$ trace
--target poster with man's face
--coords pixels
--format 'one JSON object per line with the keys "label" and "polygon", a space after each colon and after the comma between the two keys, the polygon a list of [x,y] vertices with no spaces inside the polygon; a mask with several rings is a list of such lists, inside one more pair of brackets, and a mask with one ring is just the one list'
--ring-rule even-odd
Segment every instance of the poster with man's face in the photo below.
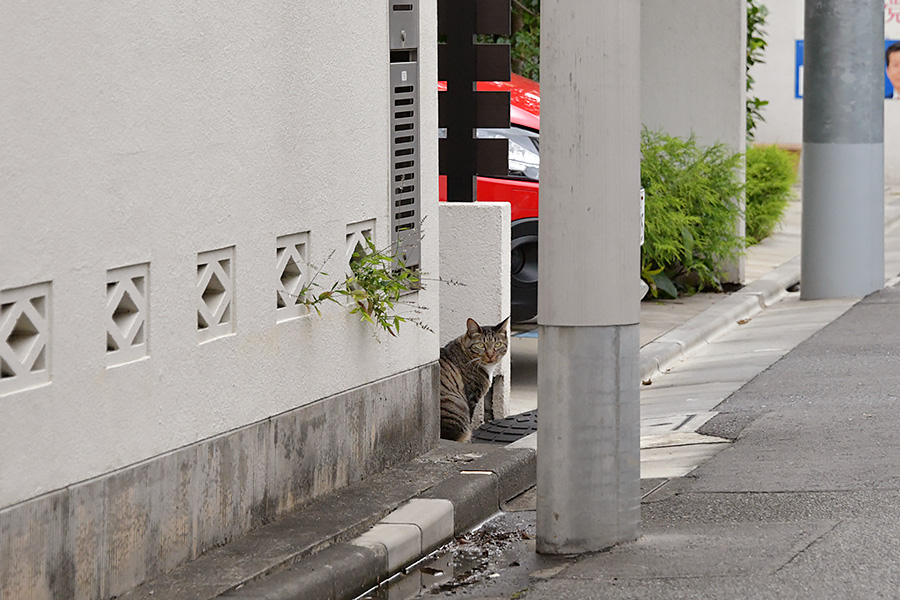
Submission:
{"label": "poster with man's face", "polygon": [[885,74],[887,80],[885,98],[900,99],[900,0],[885,0],[884,6],[885,28],[885,35],[887,39],[885,43]]}
{"label": "poster with man's face", "polygon": [[889,40],[890,44],[887,47],[885,53],[885,74],[891,88],[890,93],[886,93],[886,97],[891,97],[895,99],[900,98],[900,42],[894,42]]}
{"label": "poster with man's face", "polygon": [[[885,99],[900,99],[900,0],[884,0],[885,40]],[[802,98],[803,92],[804,43],[803,38],[803,2],[799,3],[800,17],[798,21],[800,27],[795,44],[795,98]]]}

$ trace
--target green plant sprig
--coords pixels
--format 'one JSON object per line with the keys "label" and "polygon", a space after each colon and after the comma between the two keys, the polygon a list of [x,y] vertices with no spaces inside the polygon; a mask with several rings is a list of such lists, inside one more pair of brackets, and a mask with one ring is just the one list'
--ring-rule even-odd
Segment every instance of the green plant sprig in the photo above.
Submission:
{"label": "green plant sprig", "polygon": [[347,277],[343,285],[336,290],[338,294],[349,298],[355,305],[349,314],[358,314],[361,319],[379,327],[392,336],[396,336],[401,323],[406,322],[406,318],[397,314],[394,308],[401,295],[420,288],[420,280],[416,271],[407,267],[399,258],[394,244],[384,249],[377,248],[371,239],[365,238],[366,247],[358,246],[354,252],[350,261],[351,275]]}
{"label": "green plant sprig", "polygon": [[[409,322],[427,331],[432,331],[418,316],[401,316],[396,309],[398,305],[411,307],[414,314],[422,314],[426,307],[402,300],[402,296],[408,292],[423,289],[422,280],[417,269],[407,267],[400,258],[396,243],[379,250],[371,239],[365,238],[365,247],[358,245],[350,260],[350,274],[343,279],[335,282],[328,288],[323,288],[317,281],[319,275],[328,276],[321,266],[302,287],[298,294],[292,294],[297,303],[322,316],[320,305],[327,302],[341,304],[341,298],[348,300],[352,307],[349,313],[359,315],[360,319],[380,328],[393,336],[397,335],[401,323]],[[323,266],[334,256],[334,249],[323,262]]]}

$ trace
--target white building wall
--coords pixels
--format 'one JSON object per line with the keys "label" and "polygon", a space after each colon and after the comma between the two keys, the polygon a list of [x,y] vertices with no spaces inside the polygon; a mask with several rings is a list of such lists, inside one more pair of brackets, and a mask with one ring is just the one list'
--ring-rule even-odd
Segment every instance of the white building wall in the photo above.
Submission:
{"label": "white building wall", "polygon": [[[693,0],[689,2],[664,0],[643,0],[641,4],[641,119],[643,124],[652,130],[662,130],[672,136],[687,137],[693,134],[701,145],[723,143],[735,152],[743,153],[746,145],[745,103],[746,99],[745,71],[746,67],[746,0]],[[727,266],[729,281],[739,283],[744,280],[744,257],[739,257],[735,263]],[[738,235],[744,236],[745,223],[742,218],[738,224]],[[744,198],[734,199],[743,206]]]}
{"label": "white building wall", "polygon": [[[330,274],[319,278],[326,287],[342,273],[349,226],[371,221],[378,245],[388,244],[388,3],[289,3],[255,0],[241,3],[53,4],[19,3],[5,7],[0,26],[0,256],[0,325],[26,287],[44,283],[46,323],[36,323],[38,343],[46,343],[45,359],[31,370],[7,365],[0,387],[0,508],[73,484],[436,360],[439,336],[406,324],[395,339],[359,322],[342,307],[325,304],[322,314],[276,322],[276,239],[307,231],[308,261]],[[118,366],[108,365],[108,271],[131,265],[146,265],[145,356]],[[198,331],[198,253],[230,248],[233,293],[229,334],[203,342]],[[421,131],[436,131],[435,1],[422,0]],[[430,226],[437,228],[436,139],[422,144],[422,208]],[[413,297],[433,310],[422,313],[426,324],[437,331],[437,286],[430,286]],[[423,238],[422,270],[438,273],[436,234]],[[7,325],[0,342],[23,348],[9,333],[29,330]]]}
{"label": "white building wall", "polygon": [[718,142],[726,144],[736,151],[742,151],[745,143],[745,124],[743,116],[745,93],[745,72],[746,0],[694,0],[690,2],[674,2],[663,0],[645,0],[641,6],[641,122],[652,130],[661,129],[672,136],[687,137],[693,133],[701,144],[708,145]]}
{"label": "white building wall", "polygon": [[[768,44],[763,59],[766,63],[753,65],[751,74],[755,80],[753,94],[770,103],[762,109],[764,121],[758,124],[754,143],[782,145],[799,148],[802,143],[802,98],[795,98],[795,40],[802,40],[804,35],[804,9],[802,0],[781,0],[766,3],[769,13],[765,29]],[[900,101],[885,100],[885,180],[889,183],[900,183]],[[885,36],[890,39],[900,39],[900,23],[886,11]],[[892,2],[885,5],[897,6]]]}

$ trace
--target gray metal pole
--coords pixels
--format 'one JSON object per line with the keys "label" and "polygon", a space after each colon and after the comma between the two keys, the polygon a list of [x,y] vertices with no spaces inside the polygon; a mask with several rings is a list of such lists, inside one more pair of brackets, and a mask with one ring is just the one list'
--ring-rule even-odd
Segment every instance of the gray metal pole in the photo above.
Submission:
{"label": "gray metal pole", "polygon": [[801,260],[801,299],[811,299],[861,296],[882,288],[884,283],[884,193],[883,189],[884,131],[883,117],[884,27],[882,0],[806,0],[805,13],[803,128],[803,198]]}
{"label": "gray metal pole", "polygon": [[637,538],[640,532],[639,363],[639,266],[640,0],[543,0],[541,8],[541,159],[539,240],[539,322],[537,514],[537,551],[559,554],[594,551]]}

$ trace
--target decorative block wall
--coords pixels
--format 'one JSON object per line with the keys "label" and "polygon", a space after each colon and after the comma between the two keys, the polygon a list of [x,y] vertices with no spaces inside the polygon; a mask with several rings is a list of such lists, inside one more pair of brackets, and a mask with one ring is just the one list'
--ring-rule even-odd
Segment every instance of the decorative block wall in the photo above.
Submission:
{"label": "decorative block wall", "polygon": [[[293,415],[298,430],[328,431],[311,439],[293,436],[293,450],[332,478],[271,480],[272,494],[286,492],[267,518],[391,463],[394,436],[408,452],[427,438],[404,410],[421,403],[418,386],[378,387],[397,378],[414,378],[434,368],[439,346],[436,334],[404,325],[397,337],[379,336],[341,305],[329,304],[313,315],[291,300],[321,266],[320,283],[327,288],[343,274],[349,234],[391,240],[390,77],[386,3],[358,3],[317,10],[309,4],[250,0],[223,12],[215,3],[67,6],[20,3],[5,8],[0,50],[7,68],[0,70],[0,132],[0,407],[0,598],[14,597],[24,588],[32,598],[107,598],[257,523],[240,509],[215,503],[235,491],[209,473],[205,448],[220,438],[255,427],[265,429],[281,415]],[[419,61],[421,131],[437,131],[436,1],[420,1],[422,37]],[[359,416],[368,444],[348,456],[337,415],[313,406],[355,390],[354,415],[380,401],[386,412]],[[420,142],[421,213],[437,221],[437,140]],[[160,493],[182,489],[210,501],[189,526],[183,509],[160,501]],[[415,291],[415,303],[431,308],[422,318],[437,330],[437,287]],[[71,564],[72,547],[100,539],[95,562]],[[438,275],[436,234],[421,245],[422,268]],[[228,439],[237,452],[251,452],[255,437],[247,433]],[[107,495],[78,495],[98,481],[116,482]],[[407,425],[398,430],[386,416],[395,409]],[[135,557],[158,556],[154,569],[143,568]],[[333,33],[354,30],[353,45]],[[120,539],[106,536],[113,529],[129,533]],[[172,459],[176,454],[187,462],[183,472]]]}

